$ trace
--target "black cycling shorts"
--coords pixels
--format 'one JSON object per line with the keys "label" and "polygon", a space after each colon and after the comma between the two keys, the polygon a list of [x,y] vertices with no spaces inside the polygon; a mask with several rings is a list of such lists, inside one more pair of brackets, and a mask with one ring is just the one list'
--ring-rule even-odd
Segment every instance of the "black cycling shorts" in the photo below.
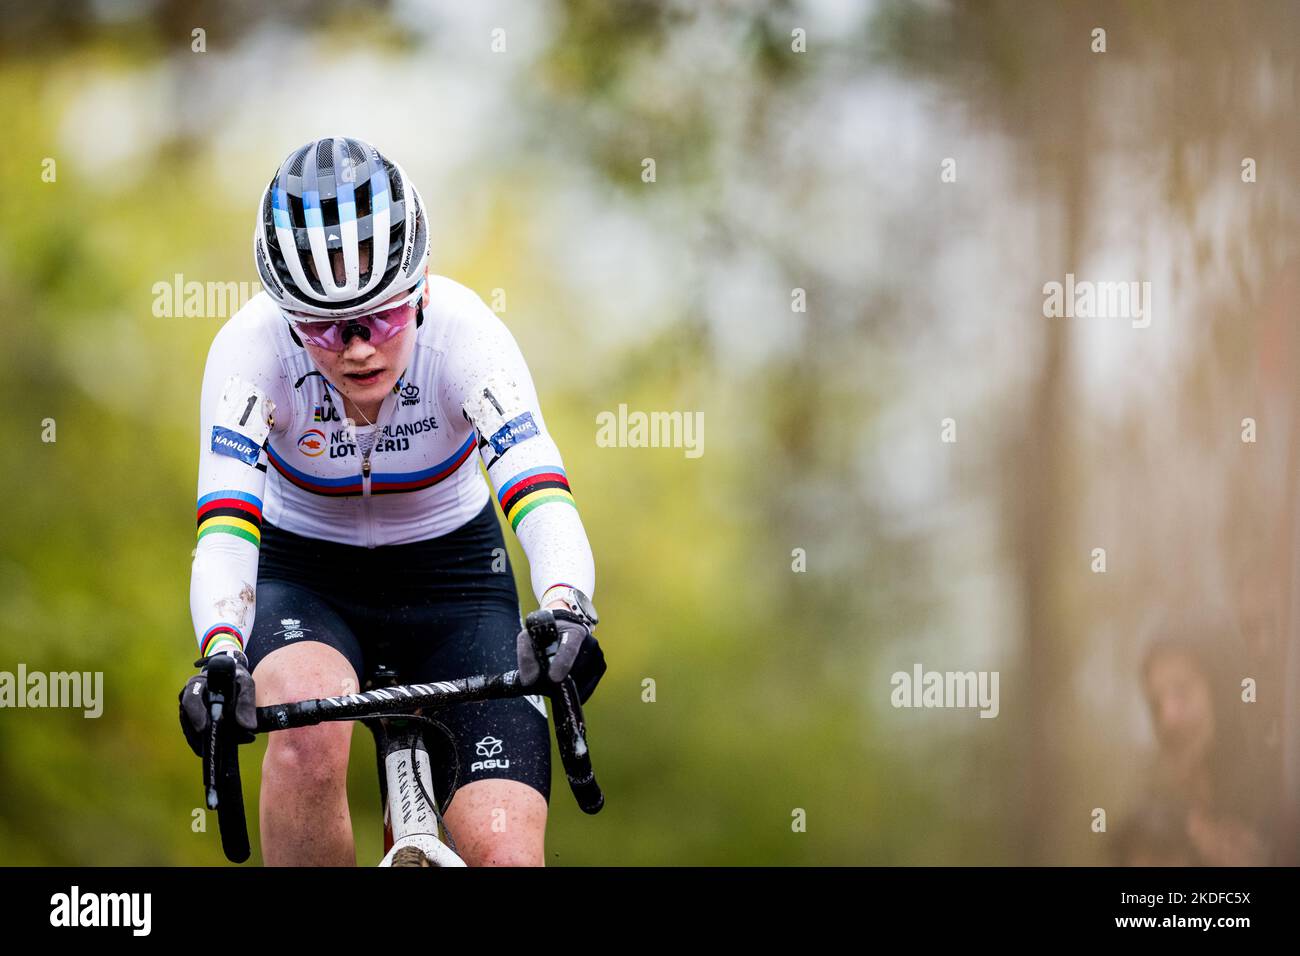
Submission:
{"label": "black cycling shorts", "polygon": [[[255,623],[245,649],[251,671],[280,647],[309,640],[324,643],[340,651],[352,664],[362,688],[375,667],[396,669],[399,683],[418,683],[509,671],[517,667],[516,638],[522,623],[515,583],[491,498],[481,512],[459,529],[437,538],[408,544],[367,548],[302,537],[265,523],[262,529]],[[502,778],[524,782],[550,800],[550,733],[542,697],[530,697],[459,704],[427,715],[448,727],[454,740],[460,786],[479,779]],[[434,762],[451,763],[437,733],[426,735]],[[450,798],[448,780],[438,773],[436,797],[445,808]]]}

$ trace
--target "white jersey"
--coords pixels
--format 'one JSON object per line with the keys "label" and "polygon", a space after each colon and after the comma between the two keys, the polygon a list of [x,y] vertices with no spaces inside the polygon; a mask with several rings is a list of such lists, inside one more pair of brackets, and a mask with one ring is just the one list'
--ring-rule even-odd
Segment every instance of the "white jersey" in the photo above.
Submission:
{"label": "white jersey", "polygon": [[430,297],[409,366],[382,405],[373,430],[345,423],[342,399],[291,335],[286,319],[266,292],[256,296],[220,329],[211,347],[202,384],[198,489],[198,541],[191,582],[191,614],[202,654],[231,641],[242,646],[254,620],[258,548],[263,521],[299,535],[370,548],[436,538],[460,527],[481,511],[491,493],[477,463],[483,461],[502,509],[526,551],[536,598],[560,584],[594,592],[594,562],[558,450],[548,434],[527,366],[509,330],[474,292],[445,277],[429,276]]}

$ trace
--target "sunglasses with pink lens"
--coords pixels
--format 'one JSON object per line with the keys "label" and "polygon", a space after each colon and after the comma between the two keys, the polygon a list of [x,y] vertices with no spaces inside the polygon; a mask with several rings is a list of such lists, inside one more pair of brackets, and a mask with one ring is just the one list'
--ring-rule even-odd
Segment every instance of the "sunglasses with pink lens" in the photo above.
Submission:
{"label": "sunglasses with pink lens", "polygon": [[406,300],[396,305],[375,312],[333,321],[309,321],[290,314],[293,326],[301,337],[315,346],[331,351],[343,352],[352,334],[359,334],[373,345],[383,343],[395,337],[410,323],[416,312],[416,304],[423,292],[422,280]]}

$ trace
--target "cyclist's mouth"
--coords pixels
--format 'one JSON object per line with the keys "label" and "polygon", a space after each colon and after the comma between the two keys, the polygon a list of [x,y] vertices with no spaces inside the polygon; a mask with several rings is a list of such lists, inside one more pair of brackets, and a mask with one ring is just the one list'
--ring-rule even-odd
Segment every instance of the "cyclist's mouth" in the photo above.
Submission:
{"label": "cyclist's mouth", "polygon": [[346,373],[344,376],[354,383],[365,385],[374,383],[382,373],[382,368],[363,373]]}

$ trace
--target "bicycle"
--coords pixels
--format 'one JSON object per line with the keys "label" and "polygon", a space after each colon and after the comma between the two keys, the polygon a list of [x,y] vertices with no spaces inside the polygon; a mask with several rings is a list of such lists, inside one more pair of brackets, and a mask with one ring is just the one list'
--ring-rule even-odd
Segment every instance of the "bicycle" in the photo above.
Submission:
{"label": "bicycle", "polygon": [[[361,720],[375,736],[381,800],[384,810],[384,856],[378,866],[463,866],[433,794],[433,763],[424,734],[427,727],[436,723],[424,714],[458,703],[523,696],[541,689],[552,699],[551,713],[564,772],[580,809],[595,815],[604,806],[604,795],[594,777],[579,694],[572,676],[557,684],[523,688],[517,669],[494,675],[476,675],[455,680],[402,685],[396,672],[379,664],[368,670],[361,693],[257,707],[257,734],[339,720]],[[238,760],[238,727],[224,706],[233,696],[235,671],[233,659],[225,656],[214,659],[208,666],[209,737],[203,765],[207,809],[216,810],[223,849],[229,861],[243,863],[250,854]],[[558,639],[554,615],[544,608],[528,615],[525,625],[545,674],[546,648]],[[448,802],[457,784],[453,773]]]}

